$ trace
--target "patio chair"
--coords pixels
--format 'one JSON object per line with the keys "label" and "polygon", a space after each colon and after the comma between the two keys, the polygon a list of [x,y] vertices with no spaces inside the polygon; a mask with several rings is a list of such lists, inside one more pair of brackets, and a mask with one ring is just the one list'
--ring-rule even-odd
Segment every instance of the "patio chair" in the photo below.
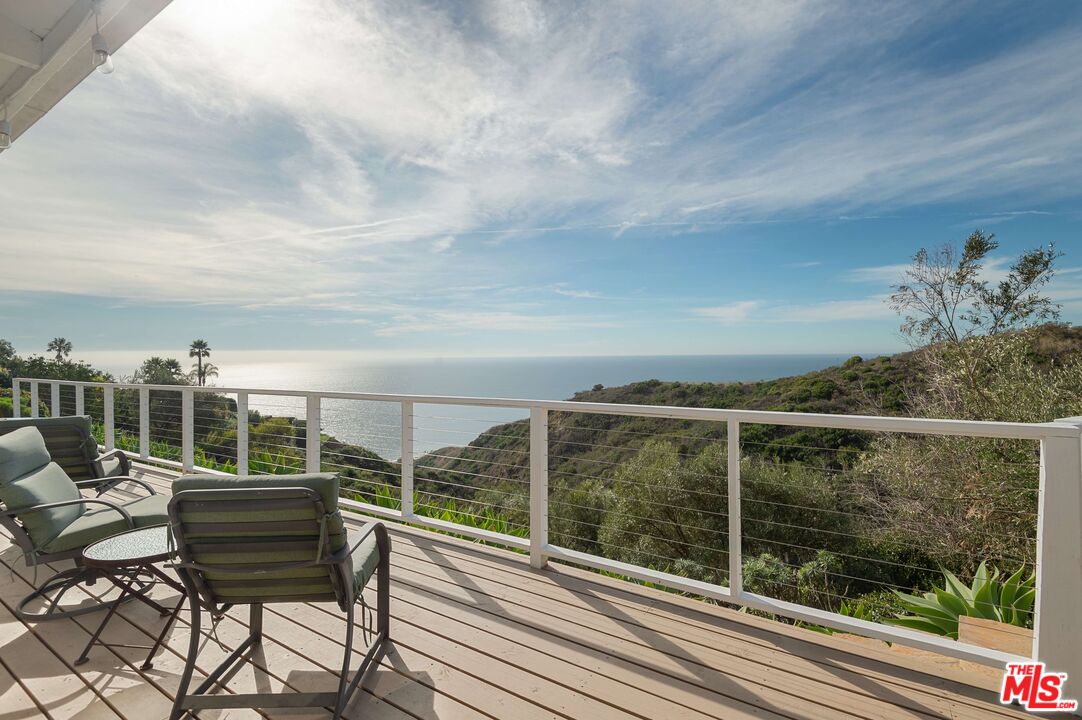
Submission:
{"label": "patio chair", "polygon": [[[100,609],[111,603],[101,602],[65,609],[59,603],[71,588],[83,583],[90,584],[99,576],[97,571],[81,566],[82,551],[89,544],[123,531],[168,522],[167,497],[156,494],[150,485],[139,479],[123,476],[73,481],[51,457],[41,433],[36,427],[21,427],[0,437],[0,525],[11,534],[27,565],[35,567],[35,584],[37,566],[74,558],[77,567],[56,573],[19,602],[15,612],[21,619],[46,620],[82,614]],[[148,493],[146,497],[123,500],[104,499],[102,486],[121,480],[133,483]],[[44,612],[28,612],[25,607],[37,600],[46,601]],[[98,497],[82,497],[82,489],[98,490]]]}
{"label": "patio chair", "polygon": [[[192,616],[189,649],[170,719],[177,720],[190,711],[226,708],[331,707],[337,720],[366,673],[378,664],[389,638],[389,537],[382,523],[369,523],[356,535],[348,535],[338,506],[338,477],[334,474],[305,474],[301,475],[244,477],[188,476],[175,480],[168,511],[178,556],[175,567],[188,592]],[[206,694],[262,640],[262,610],[265,603],[334,602],[346,614],[345,651],[336,692],[298,693]],[[192,692],[188,691],[200,648],[202,616],[204,609],[218,616],[234,605],[249,605],[249,636]],[[362,593],[371,577],[377,576],[376,631],[356,672],[350,677],[356,604],[367,610]],[[369,628],[367,614],[361,613],[366,639]]]}
{"label": "patio chair", "polygon": [[130,475],[130,460],[122,450],[113,450],[99,455],[97,442],[92,433],[90,416],[77,415],[57,417],[0,419],[0,436],[22,427],[35,427],[41,432],[52,459],[75,481]]}

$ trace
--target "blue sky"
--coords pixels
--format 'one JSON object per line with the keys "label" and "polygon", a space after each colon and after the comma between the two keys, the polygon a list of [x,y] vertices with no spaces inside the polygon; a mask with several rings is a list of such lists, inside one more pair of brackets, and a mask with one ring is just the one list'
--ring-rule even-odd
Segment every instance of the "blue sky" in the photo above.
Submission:
{"label": "blue sky", "polygon": [[0,334],[26,353],[63,334],[81,351],[183,348],[192,337],[206,337],[215,349],[341,349],[383,355],[506,355],[877,352],[903,347],[884,295],[916,248],[960,241],[976,226],[996,233],[1003,245],[988,269],[993,279],[1019,251],[1054,241],[1067,254],[1050,292],[1071,322],[1082,321],[1082,5],[1072,1],[911,3],[217,2],[189,0],[171,5],[117,54],[114,75],[93,75],[0,157]]}

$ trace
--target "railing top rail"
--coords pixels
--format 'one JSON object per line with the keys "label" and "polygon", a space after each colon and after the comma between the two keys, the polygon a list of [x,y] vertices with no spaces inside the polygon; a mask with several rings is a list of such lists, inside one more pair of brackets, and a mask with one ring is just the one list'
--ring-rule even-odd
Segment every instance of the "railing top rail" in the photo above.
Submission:
{"label": "railing top rail", "polygon": [[57,383],[85,387],[110,387],[118,389],[143,389],[178,392],[189,389],[193,392],[298,397],[318,396],[322,398],[384,402],[485,407],[526,410],[533,408],[570,412],[724,422],[735,421],[744,423],[938,435],[1037,440],[1054,437],[1081,437],[1082,427],[1064,422],[1026,423],[832,414],[606,403],[526,399],[310,390],[162,385],[61,380],[34,378],[14,378],[13,382]]}

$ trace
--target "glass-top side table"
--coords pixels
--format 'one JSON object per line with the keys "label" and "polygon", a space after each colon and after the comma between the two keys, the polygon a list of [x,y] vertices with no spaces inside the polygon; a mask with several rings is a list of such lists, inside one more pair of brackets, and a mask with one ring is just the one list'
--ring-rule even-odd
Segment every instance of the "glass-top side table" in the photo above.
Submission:
{"label": "glass-top side table", "polygon": [[[155,565],[172,558],[171,531],[166,524],[127,531],[93,543],[84,549],[82,561],[85,565],[100,570],[102,574],[120,589],[120,594],[74,664],[81,665],[87,661],[89,652],[95,644],[109,645],[99,640],[101,634],[123,602],[130,599],[136,599],[156,610],[162,616],[168,616],[166,623],[153,644],[141,669],[151,669],[153,656],[162,644],[186,599],[186,590],[180,583]],[[147,596],[150,590],[158,582],[179,591],[181,596],[176,606],[171,611]],[[149,584],[140,579],[150,576]]]}

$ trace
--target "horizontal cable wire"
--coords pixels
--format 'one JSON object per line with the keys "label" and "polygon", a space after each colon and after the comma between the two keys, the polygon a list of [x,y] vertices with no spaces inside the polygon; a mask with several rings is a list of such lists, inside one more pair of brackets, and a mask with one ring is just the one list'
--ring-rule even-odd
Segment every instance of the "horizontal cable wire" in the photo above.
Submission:
{"label": "horizontal cable wire", "polygon": [[[705,546],[674,539],[666,537],[620,528],[613,530],[620,534],[629,534],[665,543],[670,543],[714,553],[715,552],[728,552],[727,543],[725,547],[717,547]],[[582,520],[575,520],[574,524],[589,527],[602,528],[602,525]],[[687,557],[679,560],[690,561]],[[590,541],[591,542],[600,542],[600,540]],[[677,560],[677,558],[671,558],[670,559]]]}
{"label": "horizontal cable wire", "polygon": [[[684,529],[728,536],[728,531],[694,525],[690,525],[684,522],[667,520],[655,517],[645,517],[625,512],[620,512],[620,517],[640,520],[647,523],[662,523],[672,525]],[[550,504],[555,504],[593,511],[598,509],[589,506],[585,506],[550,498]],[[554,515],[555,518],[565,520],[572,522],[580,522],[573,518]],[[688,509],[680,508],[686,511],[690,509]]]}

